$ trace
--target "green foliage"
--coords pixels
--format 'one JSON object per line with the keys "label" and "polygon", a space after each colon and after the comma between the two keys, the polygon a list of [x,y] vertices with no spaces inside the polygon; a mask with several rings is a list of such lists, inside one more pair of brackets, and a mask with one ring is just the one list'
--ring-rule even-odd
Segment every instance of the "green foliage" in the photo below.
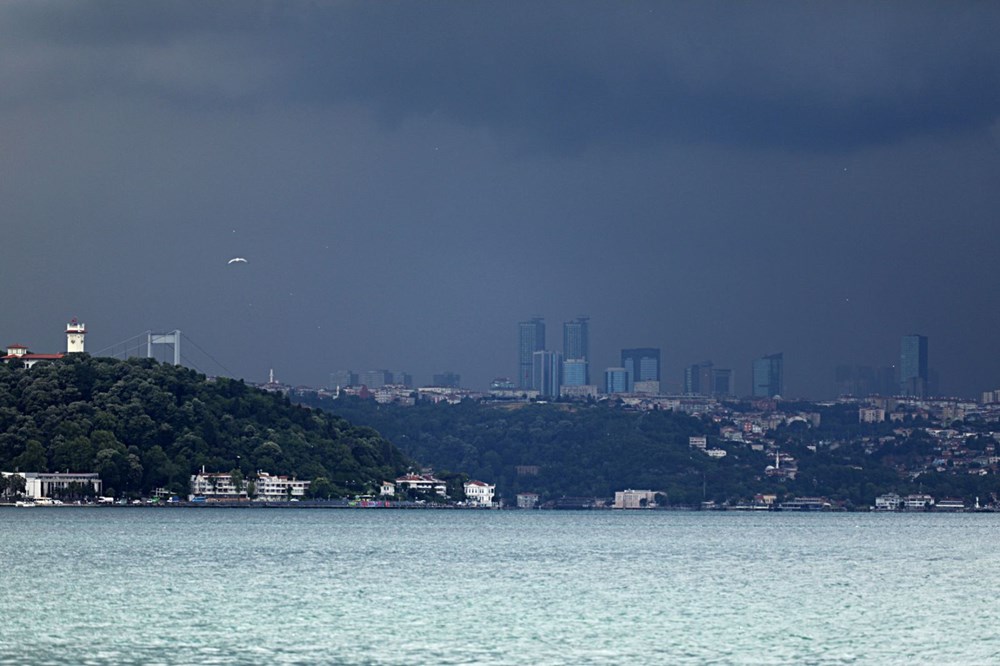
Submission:
{"label": "green foliage", "polygon": [[245,480],[258,470],[310,479],[323,474],[334,488],[329,493],[366,492],[405,470],[410,465],[400,451],[370,428],[353,426],[343,419],[292,404],[283,396],[254,389],[242,382],[224,378],[211,380],[190,370],[145,359],[116,360],[75,354],[59,362],[39,364],[29,370],[0,364],[0,469],[33,472],[99,472],[106,487],[123,494],[146,494],[159,486],[186,495],[191,474],[204,467],[210,471],[238,470]]}

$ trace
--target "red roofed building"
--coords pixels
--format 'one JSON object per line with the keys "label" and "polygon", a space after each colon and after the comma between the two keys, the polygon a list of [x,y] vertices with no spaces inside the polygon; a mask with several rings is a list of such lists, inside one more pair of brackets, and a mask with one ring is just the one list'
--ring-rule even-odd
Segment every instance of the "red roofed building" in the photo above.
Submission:
{"label": "red roofed building", "polygon": [[[35,354],[30,352],[27,346],[17,344],[7,346],[7,354],[0,359],[6,363],[20,362],[25,368],[29,368],[41,361],[59,360],[65,357],[64,353],[48,354]],[[83,353],[84,345],[86,330],[85,325],[74,318],[66,327],[67,343],[67,353]]]}

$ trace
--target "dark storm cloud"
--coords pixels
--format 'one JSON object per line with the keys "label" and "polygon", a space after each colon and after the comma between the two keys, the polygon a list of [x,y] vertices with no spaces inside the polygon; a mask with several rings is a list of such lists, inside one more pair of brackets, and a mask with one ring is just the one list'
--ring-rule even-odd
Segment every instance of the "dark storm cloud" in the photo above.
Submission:
{"label": "dark storm cloud", "polygon": [[[595,142],[693,141],[806,150],[841,150],[929,133],[970,131],[990,126],[1000,112],[1000,8],[984,3],[727,3],[597,2],[547,3],[369,2],[325,4],[100,2],[75,4],[19,4],[7,9],[6,35],[36,47],[30,83],[54,90],[143,92],[185,104],[266,105],[276,99],[298,99],[302,104],[361,104],[387,124],[425,116],[497,131],[535,149],[579,149]],[[51,67],[40,44],[72,52],[74,63]]]}
{"label": "dark storm cloud", "polygon": [[[1000,321],[991,271],[1000,243],[995,214],[1000,207],[1000,6],[992,3],[434,2],[8,2],[0,4],[0,217],[6,220],[0,262],[2,288],[40,298],[8,300],[0,324],[1,339],[57,347],[63,318],[77,315],[90,323],[95,350],[146,329],[183,329],[242,377],[263,379],[272,364],[283,380],[319,385],[334,368],[408,370],[425,382],[433,371],[455,370],[474,388],[514,370],[516,322],[537,312],[547,318],[551,347],[559,348],[559,322],[585,312],[593,317],[594,374],[617,362],[620,347],[662,346],[667,388],[679,388],[682,366],[708,358],[733,369],[744,392],[753,357],[782,350],[793,393],[824,395],[836,362],[882,365],[894,362],[901,333],[929,334],[935,366],[962,393],[995,388],[1000,362],[986,355]],[[224,263],[234,255],[251,259],[238,273]]]}

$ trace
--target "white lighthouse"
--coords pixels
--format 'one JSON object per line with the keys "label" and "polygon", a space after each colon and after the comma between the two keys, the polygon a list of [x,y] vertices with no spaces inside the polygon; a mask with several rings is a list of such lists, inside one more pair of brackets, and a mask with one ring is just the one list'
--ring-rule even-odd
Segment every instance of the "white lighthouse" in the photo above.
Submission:
{"label": "white lighthouse", "polygon": [[85,324],[79,322],[74,317],[71,322],[67,324],[66,334],[67,338],[67,353],[83,353],[85,350],[85,335],[86,333]]}

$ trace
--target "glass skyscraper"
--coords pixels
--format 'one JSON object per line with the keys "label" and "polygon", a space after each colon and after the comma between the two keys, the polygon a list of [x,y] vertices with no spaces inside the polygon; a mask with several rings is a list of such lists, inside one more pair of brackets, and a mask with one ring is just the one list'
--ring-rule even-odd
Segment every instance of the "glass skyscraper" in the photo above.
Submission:
{"label": "glass skyscraper", "polygon": [[784,390],[783,379],[783,352],[765,356],[755,360],[752,367],[752,378],[753,382],[752,393],[753,397],[771,397],[782,395]]}
{"label": "glass skyscraper", "polygon": [[519,363],[518,380],[518,388],[523,389],[538,388],[533,385],[533,354],[537,351],[545,350],[545,325],[542,318],[537,317],[527,321],[523,321],[518,324]]}
{"label": "glass skyscraper", "polygon": [[563,375],[562,384],[566,386],[583,386],[589,384],[589,363],[583,359],[578,359],[566,358],[563,362]]}
{"label": "glass skyscraper", "polygon": [[623,367],[607,368],[605,372],[605,393],[609,394],[620,393],[624,393],[628,391],[629,377],[627,370]]}
{"label": "glass skyscraper", "polygon": [[[589,361],[589,317],[579,316],[574,320],[563,323],[563,355],[566,360],[577,359]],[[589,374],[583,384],[589,384]]]}
{"label": "glass skyscraper", "polygon": [[561,385],[562,354],[554,351],[539,350],[533,353],[532,383],[534,389],[539,391],[539,395],[545,397],[559,397]]}
{"label": "glass skyscraper", "polygon": [[900,385],[901,393],[906,396],[925,397],[927,394],[929,373],[928,368],[928,338],[922,335],[913,334],[903,336],[901,340],[900,365]]}
{"label": "glass skyscraper", "polygon": [[653,381],[660,382],[660,348],[636,348],[632,349],[621,349],[621,365],[628,374],[628,390],[632,389],[636,382]]}

